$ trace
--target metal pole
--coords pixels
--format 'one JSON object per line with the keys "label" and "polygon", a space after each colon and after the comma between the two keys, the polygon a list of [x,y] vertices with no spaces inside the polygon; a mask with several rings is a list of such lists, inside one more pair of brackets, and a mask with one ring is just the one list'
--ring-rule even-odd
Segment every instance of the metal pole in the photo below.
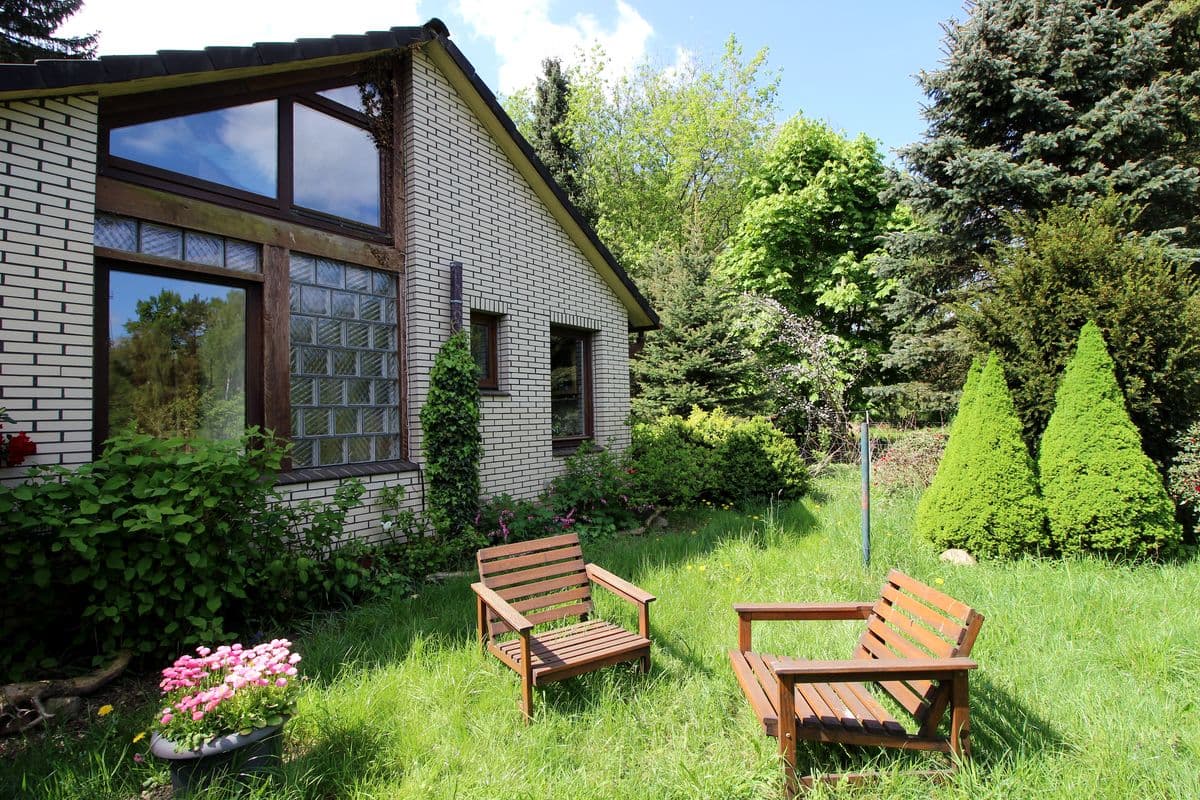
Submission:
{"label": "metal pole", "polygon": [[869,566],[870,562],[870,454],[869,421],[861,422],[860,434],[861,458],[861,519],[862,555],[864,567]]}

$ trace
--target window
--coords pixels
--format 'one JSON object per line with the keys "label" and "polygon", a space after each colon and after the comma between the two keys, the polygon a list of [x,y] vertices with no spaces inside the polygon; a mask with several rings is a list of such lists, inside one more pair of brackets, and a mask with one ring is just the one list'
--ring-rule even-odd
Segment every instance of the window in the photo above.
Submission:
{"label": "window", "polygon": [[554,443],[569,444],[592,436],[590,336],[583,332],[552,327],[550,338],[551,400],[551,430]]}
{"label": "window", "polygon": [[108,301],[98,310],[107,321],[103,355],[106,414],[99,417],[102,438],[134,425],[141,431],[158,437],[193,436],[211,439],[237,438],[249,423],[247,396],[247,334],[252,288],[213,280],[195,280],[138,272],[116,267],[103,272]]}
{"label": "window", "polygon": [[470,319],[471,352],[479,371],[479,388],[484,389],[499,390],[498,340],[499,318],[495,315],[473,312]]}
{"label": "window", "polygon": [[394,460],[400,458],[397,294],[395,277],[389,273],[293,253],[290,259],[290,333],[293,466],[299,468]]}
{"label": "window", "polygon": [[[319,84],[313,89],[291,90],[277,98],[238,103],[235,96],[214,96],[193,100],[186,94],[164,93],[156,106],[147,95],[107,100],[101,124],[107,146],[102,164],[104,173],[197,197],[333,229],[354,228],[380,238],[384,227],[383,162],[356,84],[322,89]],[[173,109],[174,114],[164,114],[159,108]],[[210,106],[198,111],[200,102]]]}

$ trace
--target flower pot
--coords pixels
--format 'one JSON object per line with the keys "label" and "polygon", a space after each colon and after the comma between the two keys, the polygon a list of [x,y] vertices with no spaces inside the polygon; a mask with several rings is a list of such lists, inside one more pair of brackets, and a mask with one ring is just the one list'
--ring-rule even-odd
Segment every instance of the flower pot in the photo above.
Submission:
{"label": "flower pot", "polygon": [[282,723],[276,725],[255,729],[245,735],[236,733],[216,738],[196,749],[178,751],[174,743],[157,734],[152,734],[150,750],[152,754],[169,762],[172,786],[176,797],[185,797],[223,776],[234,775],[240,783],[253,776],[268,774],[278,769],[282,762]]}

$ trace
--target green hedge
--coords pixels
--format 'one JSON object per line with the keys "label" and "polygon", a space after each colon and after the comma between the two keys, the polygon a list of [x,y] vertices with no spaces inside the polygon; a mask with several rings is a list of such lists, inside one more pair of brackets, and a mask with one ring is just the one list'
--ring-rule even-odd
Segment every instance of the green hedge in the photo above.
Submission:
{"label": "green hedge", "polygon": [[807,488],[809,478],[798,445],[764,417],[742,418],[730,416],[719,409],[709,412],[696,409],[687,417],[667,416],[634,426],[630,456],[635,500],[640,503],[682,507],[691,506],[702,500],[735,504],[768,497],[788,499],[801,496]]}
{"label": "green hedge", "polygon": [[60,662],[128,649],[147,656],[164,657],[198,644],[228,641],[252,619],[283,618],[346,599],[359,588],[365,571],[351,558],[331,554],[348,510],[358,503],[363,488],[357,481],[342,484],[332,504],[280,502],[273,485],[285,448],[272,438],[251,435],[222,443],[180,439],[162,440],[130,432],[109,440],[101,457],[73,472],[62,468],[38,468],[24,484],[0,488],[0,579],[11,614],[5,612],[0,651],[0,681]]}
{"label": "green hedge", "polygon": [[1052,539],[1063,552],[1092,552],[1124,557],[1157,557],[1174,553],[1182,543],[1182,532],[1162,480],[1153,463],[1143,451],[1141,438],[1129,415],[1103,335],[1094,322],[1084,325],[1075,354],[1068,364],[1057,391],[1055,408],[1048,422],[1041,443],[1040,468]]}
{"label": "green hedge", "polygon": [[1047,549],[1044,508],[1039,497],[1033,462],[1021,436],[1021,428],[999,359],[993,356],[964,389],[943,458],[931,486],[922,496],[917,508],[915,530],[940,548],[959,547],[978,555],[1010,556]]}

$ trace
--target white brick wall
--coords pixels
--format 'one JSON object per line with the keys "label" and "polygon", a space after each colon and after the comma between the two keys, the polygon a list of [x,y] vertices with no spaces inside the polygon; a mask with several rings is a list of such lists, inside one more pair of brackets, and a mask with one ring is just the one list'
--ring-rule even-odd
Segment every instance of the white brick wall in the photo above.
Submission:
{"label": "white brick wall", "polygon": [[95,97],[71,97],[0,103],[0,402],[17,421],[16,429],[27,431],[37,444],[38,454],[17,468],[0,469],[0,479],[20,476],[31,463],[76,465],[90,460],[92,419],[93,285],[92,231],[94,211],[97,111]]}
{"label": "white brick wall", "polygon": [[[483,489],[485,497],[505,491],[521,498],[536,495],[563,465],[551,452],[549,378],[549,325],[566,324],[595,330],[592,344],[596,441],[621,447],[628,444],[628,321],[624,308],[443,75],[420,51],[413,58],[412,94],[404,100],[411,107],[412,130],[406,131],[407,241],[407,283],[409,311],[410,412],[415,424],[428,387],[427,377],[436,351],[449,332],[449,261],[463,262],[466,304],[482,311],[502,312],[499,353],[502,394],[481,397],[484,442]],[[420,451],[419,425],[412,438],[414,455]]]}

